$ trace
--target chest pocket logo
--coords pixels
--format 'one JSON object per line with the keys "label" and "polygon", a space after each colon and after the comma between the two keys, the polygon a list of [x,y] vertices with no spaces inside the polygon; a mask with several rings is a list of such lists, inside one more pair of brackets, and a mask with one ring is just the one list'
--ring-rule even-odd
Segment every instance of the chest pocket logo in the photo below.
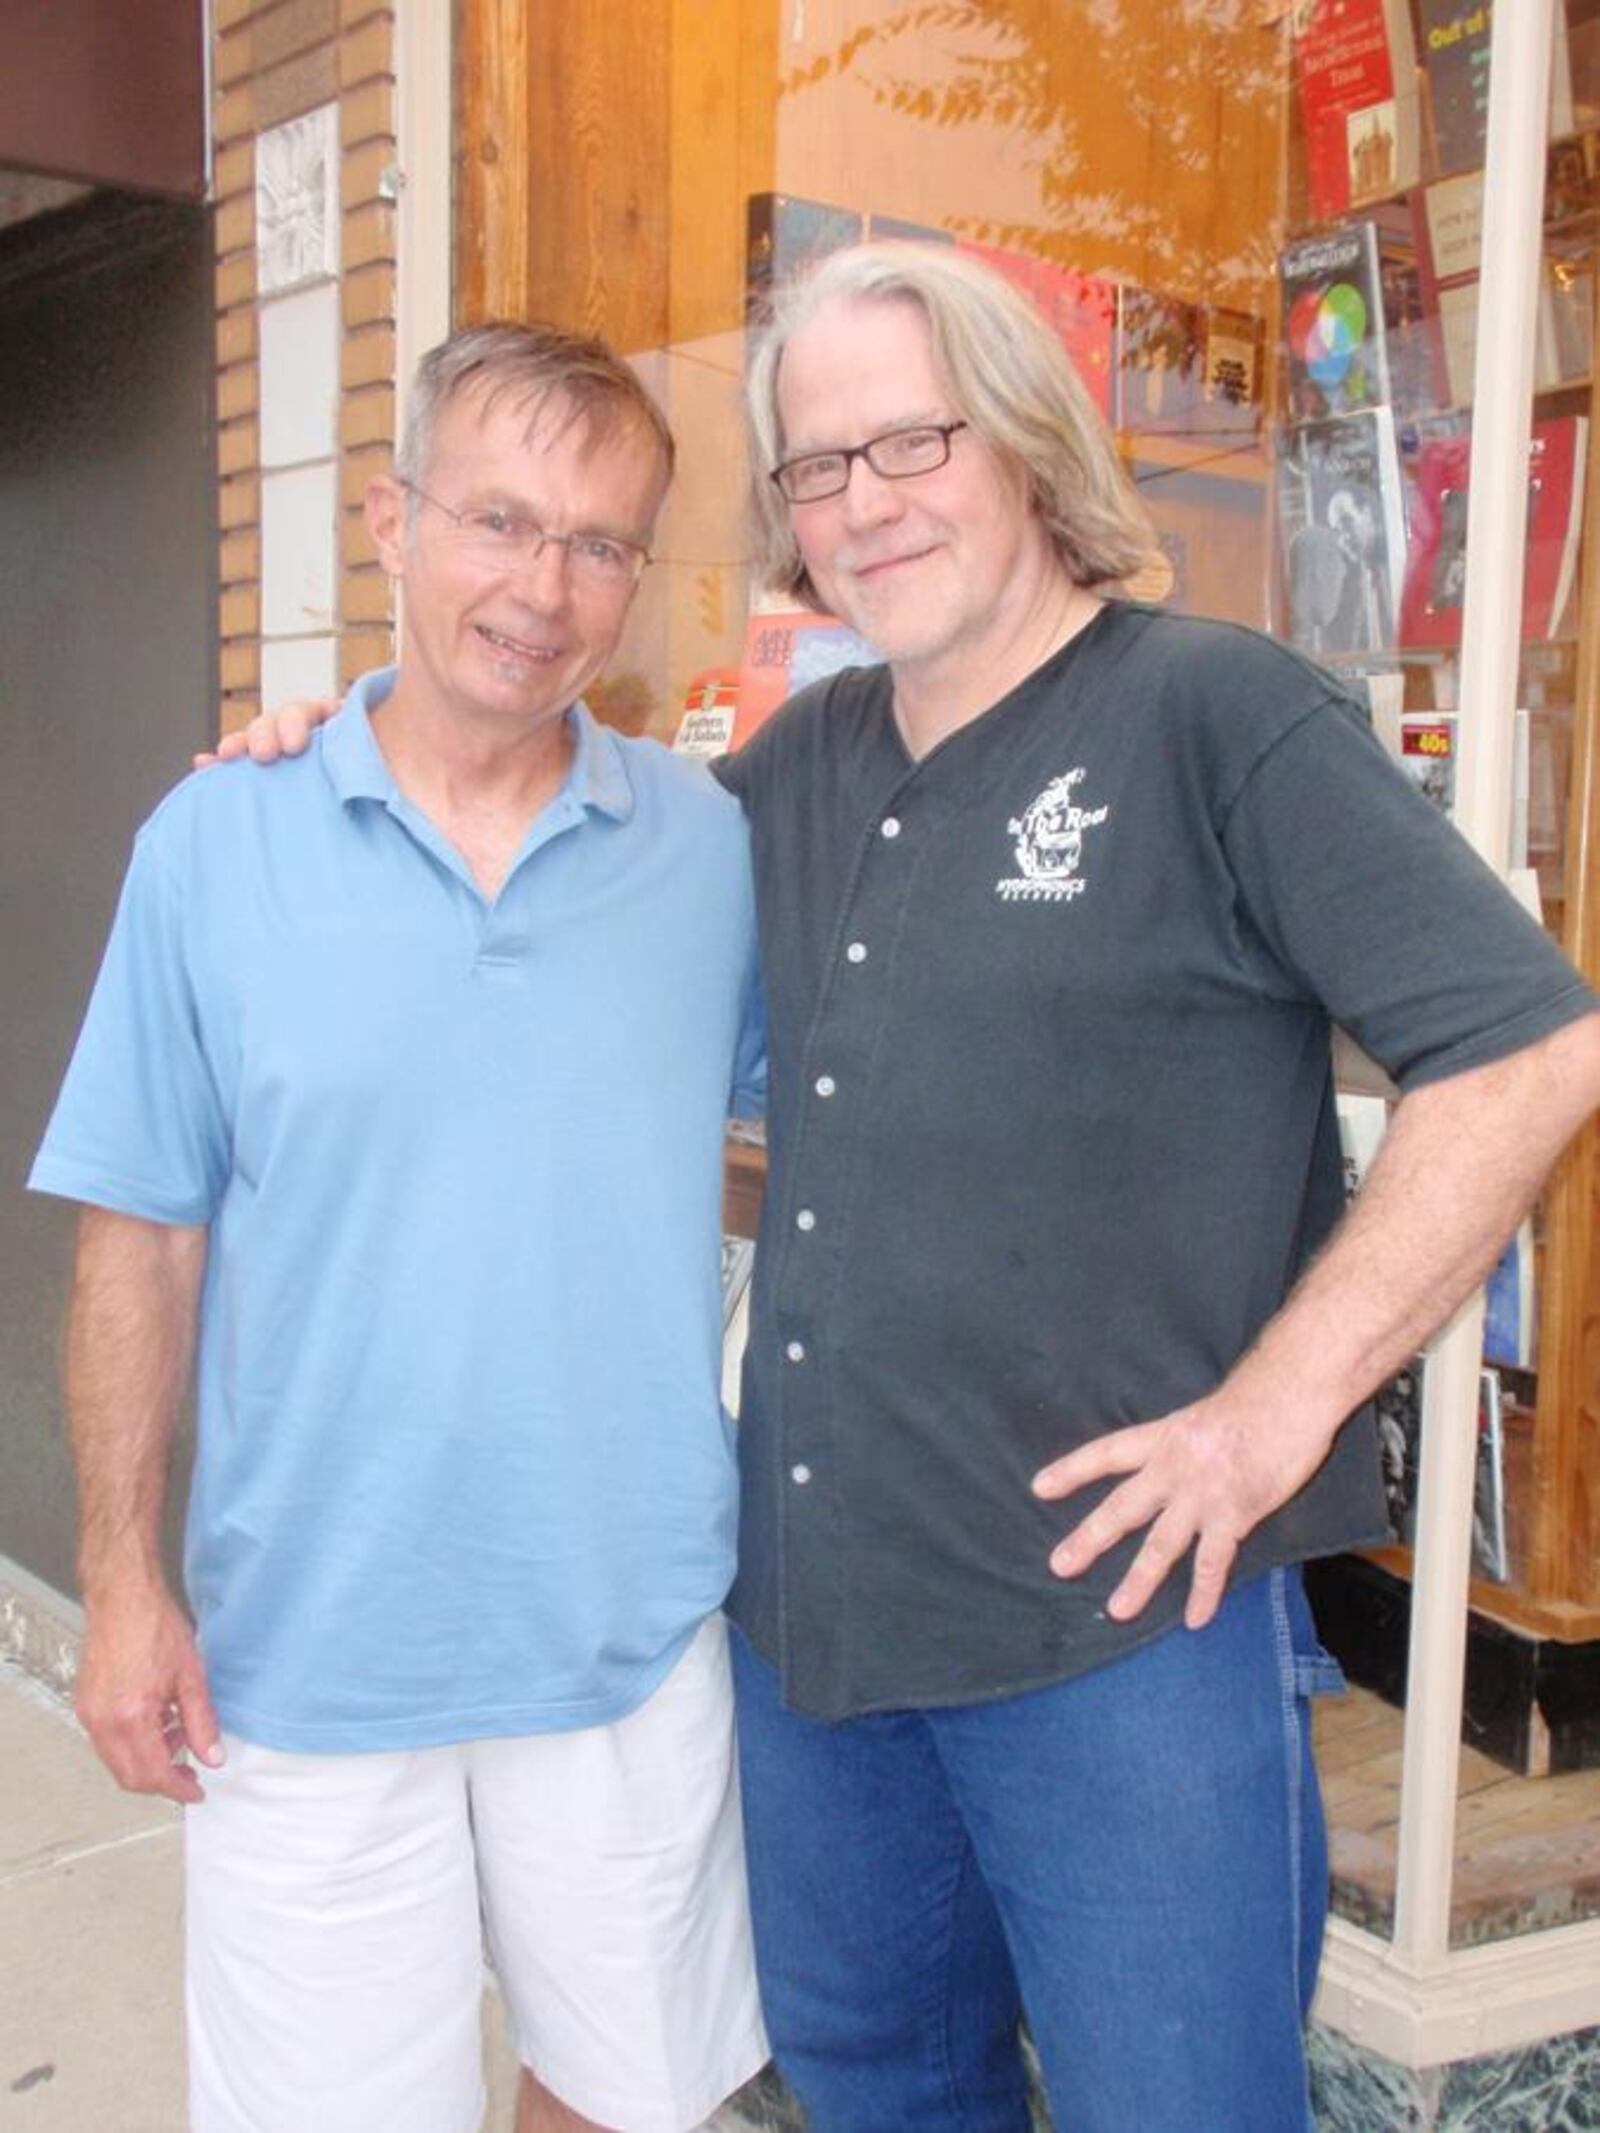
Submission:
{"label": "chest pocket logo", "polygon": [[1087,774],[1080,766],[1052,780],[1021,814],[1008,822],[1018,874],[996,882],[997,893],[1003,900],[1068,901],[1082,894],[1087,885],[1080,871],[1083,856],[1085,832],[1108,821],[1110,807],[1085,808],[1073,796]]}

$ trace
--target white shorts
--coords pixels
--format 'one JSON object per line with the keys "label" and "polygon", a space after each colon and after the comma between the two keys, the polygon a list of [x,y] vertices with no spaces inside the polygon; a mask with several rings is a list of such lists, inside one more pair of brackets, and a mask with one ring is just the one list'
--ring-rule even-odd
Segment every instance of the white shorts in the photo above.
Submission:
{"label": "white shorts", "polygon": [[766,2061],[750,1941],[724,1622],[707,1621],[668,1677],[640,1709],[606,1727],[405,1752],[341,1756],[286,1755],[227,1737],[225,1768],[203,1775],[206,1802],[186,1813],[187,1971],[192,2133],[475,2133],[484,2108],[480,2028],[485,1933],[523,2061],[573,2111],[626,2133],[687,2133]]}

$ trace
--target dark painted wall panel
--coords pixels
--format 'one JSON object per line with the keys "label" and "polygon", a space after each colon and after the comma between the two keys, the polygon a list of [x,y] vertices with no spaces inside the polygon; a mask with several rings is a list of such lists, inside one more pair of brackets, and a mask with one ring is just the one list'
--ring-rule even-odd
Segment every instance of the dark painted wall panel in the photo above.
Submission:
{"label": "dark painted wall panel", "polygon": [[62,1590],[71,1590],[72,1505],[57,1386],[57,1355],[72,1225],[70,1209],[23,1193],[23,1181],[82,1013],[135,828],[214,728],[214,511],[208,214],[197,208],[103,201],[56,217],[59,241],[42,246],[43,222],[32,227],[28,272],[0,248],[0,1549]]}

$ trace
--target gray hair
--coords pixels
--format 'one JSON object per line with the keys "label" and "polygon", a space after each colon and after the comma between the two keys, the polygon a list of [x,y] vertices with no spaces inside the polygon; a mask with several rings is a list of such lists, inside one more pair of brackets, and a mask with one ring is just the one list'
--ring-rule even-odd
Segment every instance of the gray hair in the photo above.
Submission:
{"label": "gray hair", "polygon": [[1118,459],[1113,439],[1060,341],[1029,300],[991,269],[943,244],[898,240],[854,246],[832,253],[779,291],[750,361],[746,397],[756,567],[768,585],[813,606],[819,604],[792,533],[788,511],[769,476],[785,452],[777,398],[782,355],[792,336],[831,300],[917,304],[928,320],[936,365],[956,413],[994,449],[1028,471],[1034,505],[1067,572],[1086,587],[1124,579],[1148,562],[1156,546],[1153,528]]}
{"label": "gray hair", "polygon": [[665,417],[628,364],[602,340],[569,333],[553,326],[490,321],[459,330],[421,357],[414,375],[404,432],[394,463],[400,481],[418,485],[425,483],[440,421],[446,410],[468,391],[481,392],[485,409],[508,396],[524,408],[531,424],[550,403],[558,404],[564,419],[581,423],[591,445],[634,426],[654,441],[669,480],[675,463],[675,443]]}

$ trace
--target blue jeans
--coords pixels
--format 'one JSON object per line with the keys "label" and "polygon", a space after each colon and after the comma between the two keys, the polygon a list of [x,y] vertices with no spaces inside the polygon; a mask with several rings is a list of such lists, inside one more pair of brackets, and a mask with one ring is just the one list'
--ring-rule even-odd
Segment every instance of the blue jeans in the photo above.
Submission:
{"label": "blue jeans", "polygon": [[1308,1696],[1339,1678],[1317,1645],[1296,1572],[1270,1571],[1234,1592],[1205,1631],[1172,1630],[1120,1660],[1063,1684],[982,1704],[871,1715],[830,1725],[782,1709],[774,1672],[737,1633],[733,1640],[747,1850],[762,2001],[776,2057],[818,2133],[1026,2133],[1028,2122],[1017,2029],[1024,2012],[1039,2053],[1057,2133],[1303,2133],[1311,2124],[1302,2041],[1327,1911],[1327,1846],[1310,1741]]}

